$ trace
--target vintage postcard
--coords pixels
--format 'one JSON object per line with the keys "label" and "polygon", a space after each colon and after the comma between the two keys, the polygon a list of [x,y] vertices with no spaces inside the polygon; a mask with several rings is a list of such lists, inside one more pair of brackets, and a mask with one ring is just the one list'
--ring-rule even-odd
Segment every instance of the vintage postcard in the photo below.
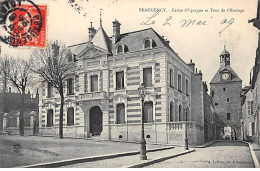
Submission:
{"label": "vintage postcard", "polygon": [[260,0],[254,0],[135,0],[0,0],[0,168],[212,168],[258,168],[260,159],[260,78],[259,74],[260,64]]}

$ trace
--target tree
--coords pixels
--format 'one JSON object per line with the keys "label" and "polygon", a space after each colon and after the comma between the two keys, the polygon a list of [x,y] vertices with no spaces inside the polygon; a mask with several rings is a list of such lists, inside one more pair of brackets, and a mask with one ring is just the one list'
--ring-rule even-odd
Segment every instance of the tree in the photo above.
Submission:
{"label": "tree", "polygon": [[5,102],[6,96],[7,84],[8,82],[7,77],[9,74],[10,67],[9,64],[9,57],[5,55],[5,56],[0,55],[0,80],[3,86],[3,96],[2,103],[3,101],[2,105],[3,107],[2,109],[4,113],[8,112],[6,110],[6,100]]}
{"label": "tree", "polygon": [[31,61],[33,61],[33,66],[32,71],[38,75],[39,82],[44,84],[48,83],[49,84],[58,90],[60,97],[61,102],[60,106],[59,125],[59,138],[63,139],[63,117],[64,95],[64,91],[66,87],[66,81],[70,76],[74,75],[75,67],[74,61],[70,62],[68,62],[68,58],[72,56],[71,55],[68,49],[64,46],[60,47],[57,42],[55,44],[55,42],[50,46],[49,45],[46,49],[35,50],[33,54],[32,53]]}
{"label": "tree", "polygon": [[6,65],[5,66],[6,71],[5,75],[10,85],[16,88],[21,95],[21,104],[20,108],[19,125],[19,130],[20,136],[24,136],[24,107],[25,91],[29,84],[29,80],[31,73],[31,62],[28,60],[21,59],[17,58],[5,57],[4,60]]}

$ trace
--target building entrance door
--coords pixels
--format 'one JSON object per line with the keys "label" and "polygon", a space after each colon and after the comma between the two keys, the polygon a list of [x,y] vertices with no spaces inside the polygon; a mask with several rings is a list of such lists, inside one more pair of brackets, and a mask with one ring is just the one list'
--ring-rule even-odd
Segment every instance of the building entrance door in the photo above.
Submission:
{"label": "building entrance door", "polygon": [[95,106],[90,109],[90,134],[91,132],[92,136],[96,136],[101,134],[103,128],[102,125],[102,112],[100,108],[101,107]]}

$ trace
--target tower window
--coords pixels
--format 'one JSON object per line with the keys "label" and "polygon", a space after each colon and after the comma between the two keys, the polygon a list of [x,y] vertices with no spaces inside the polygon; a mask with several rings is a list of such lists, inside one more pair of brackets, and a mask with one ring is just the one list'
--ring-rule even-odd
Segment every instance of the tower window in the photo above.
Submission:
{"label": "tower window", "polygon": [[230,102],[230,100],[231,99],[227,98],[227,102]]}
{"label": "tower window", "polygon": [[219,103],[215,103],[215,106],[219,105],[217,104]]}
{"label": "tower window", "polygon": [[226,91],[226,88],[223,88],[223,91]]}
{"label": "tower window", "polygon": [[230,120],[230,113],[227,113],[227,120]]}

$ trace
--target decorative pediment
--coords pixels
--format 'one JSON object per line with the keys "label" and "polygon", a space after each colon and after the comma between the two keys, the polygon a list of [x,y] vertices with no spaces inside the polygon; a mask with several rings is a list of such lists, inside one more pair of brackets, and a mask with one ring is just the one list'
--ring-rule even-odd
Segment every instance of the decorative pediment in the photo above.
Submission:
{"label": "decorative pediment", "polygon": [[91,45],[87,47],[80,53],[79,54],[77,57],[78,58],[91,58],[103,55],[108,55],[109,53],[109,52],[105,50],[94,45]]}

